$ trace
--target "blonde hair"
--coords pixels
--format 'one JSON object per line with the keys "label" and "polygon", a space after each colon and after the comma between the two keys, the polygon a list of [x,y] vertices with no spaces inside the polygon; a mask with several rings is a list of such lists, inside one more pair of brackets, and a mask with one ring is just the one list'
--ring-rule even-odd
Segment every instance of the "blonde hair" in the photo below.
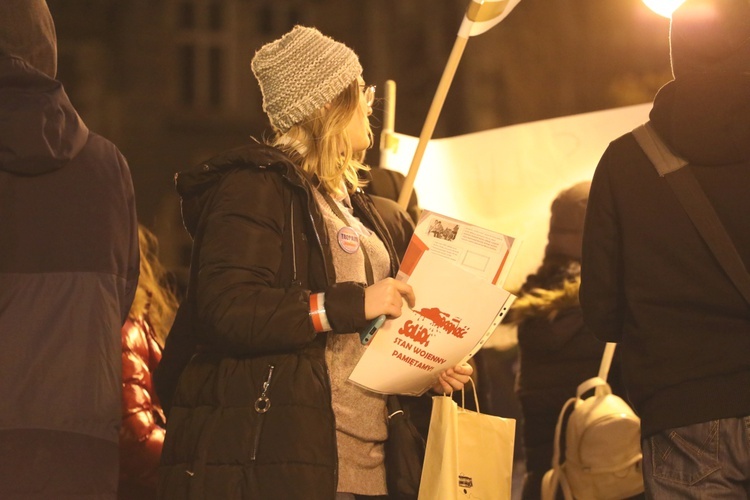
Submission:
{"label": "blonde hair", "polygon": [[171,326],[178,303],[176,296],[167,281],[167,272],[158,259],[158,242],[156,236],[144,226],[139,224],[138,231],[140,255],[140,274],[135,297],[130,310],[130,316],[135,319],[140,318],[146,319],[152,327],[157,340],[163,345]]}
{"label": "blonde hair", "polygon": [[[329,193],[341,194],[342,180],[352,192],[364,184],[358,175],[360,171],[366,171],[370,168],[363,163],[365,152],[354,152],[346,129],[354,116],[361,108],[360,83],[356,80],[331,101],[330,105],[318,109],[303,121],[294,125],[285,133],[277,133],[270,143],[290,156],[306,172],[317,176],[321,183]],[[368,122],[366,131],[372,145],[373,134]]]}

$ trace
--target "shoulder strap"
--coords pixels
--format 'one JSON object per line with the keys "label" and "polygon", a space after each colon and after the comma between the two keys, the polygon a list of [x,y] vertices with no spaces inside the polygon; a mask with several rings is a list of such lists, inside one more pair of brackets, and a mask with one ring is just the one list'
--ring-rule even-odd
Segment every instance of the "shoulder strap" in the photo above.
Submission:
{"label": "shoulder strap", "polygon": [[688,162],[672,153],[656,133],[649,121],[633,130],[633,134],[641,147],[654,165],[659,175],[665,178],[701,235],[728,276],[747,302],[750,304],[750,275],[725,228],[690,168],[683,168]]}
{"label": "shoulder strap", "polygon": [[668,173],[676,171],[688,164],[686,160],[674,154],[660,138],[649,121],[634,129],[632,132],[640,146],[649,158],[656,169],[660,176],[664,177]]}

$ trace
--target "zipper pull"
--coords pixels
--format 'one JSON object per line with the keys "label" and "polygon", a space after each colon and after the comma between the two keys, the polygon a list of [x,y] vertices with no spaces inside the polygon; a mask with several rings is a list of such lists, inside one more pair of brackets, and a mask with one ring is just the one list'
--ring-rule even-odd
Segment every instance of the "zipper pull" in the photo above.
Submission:
{"label": "zipper pull", "polygon": [[268,411],[271,407],[271,403],[270,399],[266,395],[267,391],[270,386],[270,383],[274,368],[274,365],[269,365],[269,369],[267,377],[263,385],[262,391],[260,396],[255,402],[254,407],[257,413],[263,414]]}

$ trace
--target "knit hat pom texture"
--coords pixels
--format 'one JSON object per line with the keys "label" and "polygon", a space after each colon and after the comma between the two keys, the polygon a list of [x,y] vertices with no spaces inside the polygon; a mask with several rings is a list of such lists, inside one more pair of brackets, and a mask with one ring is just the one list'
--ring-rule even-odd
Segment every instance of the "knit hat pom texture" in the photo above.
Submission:
{"label": "knit hat pom texture", "polygon": [[280,38],[263,46],[256,52],[251,64],[252,70],[259,84],[263,97],[263,107],[273,127],[283,133],[309,116],[316,110],[329,103],[352,83],[362,74],[362,68],[357,56],[349,47],[326,36],[316,29],[302,26],[295,26],[292,30]]}

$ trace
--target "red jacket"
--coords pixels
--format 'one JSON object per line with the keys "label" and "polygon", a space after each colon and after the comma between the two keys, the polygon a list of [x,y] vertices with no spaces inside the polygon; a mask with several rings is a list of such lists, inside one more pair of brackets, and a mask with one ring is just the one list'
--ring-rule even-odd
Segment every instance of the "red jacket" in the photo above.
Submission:
{"label": "red jacket", "polygon": [[165,433],[165,417],[152,384],[152,374],[161,359],[161,348],[155,338],[153,330],[147,319],[143,318],[135,319],[130,316],[122,328],[122,426],[120,430],[120,477],[118,498],[156,498],[157,474]]}

